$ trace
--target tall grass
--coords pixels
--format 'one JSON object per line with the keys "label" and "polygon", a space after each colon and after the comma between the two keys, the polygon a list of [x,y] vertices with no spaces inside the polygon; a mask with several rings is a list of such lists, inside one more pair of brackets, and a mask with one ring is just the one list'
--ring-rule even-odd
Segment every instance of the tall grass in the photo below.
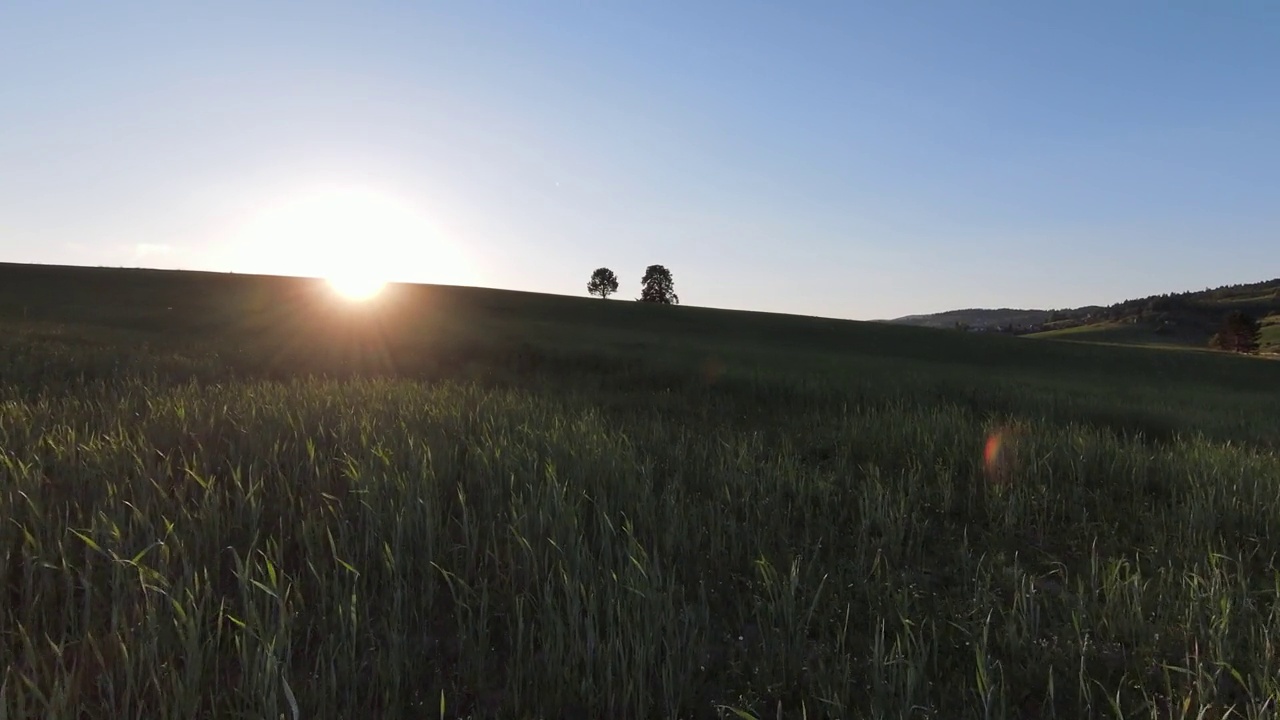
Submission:
{"label": "tall grass", "polygon": [[[660,347],[640,329],[607,347],[573,346],[566,325],[542,341],[490,317],[487,344],[395,335],[374,354],[330,336],[258,345],[49,322],[10,325],[0,356],[0,717],[222,718],[479,717],[1273,718],[1280,693],[1280,580],[1274,552],[1280,537],[1280,429],[1273,388],[1243,385],[1228,369],[1262,378],[1275,364],[1160,357],[1148,373],[1137,355],[1090,348],[1074,374],[1061,364],[986,367],[942,333],[906,335],[934,340],[940,358],[886,341],[873,352],[838,351],[829,337],[789,350],[687,338]],[[1109,356],[1126,376],[1109,382],[1101,371]],[[1032,360],[1056,343],[1023,341]]]}
{"label": "tall grass", "polygon": [[956,404],[867,408],[781,403],[761,386],[777,422],[754,429],[660,395],[633,398],[634,410],[597,410],[591,393],[540,394],[468,384],[357,380],[183,384],[157,390],[144,381],[118,384],[108,394],[28,396],[9,390],[0,406],[5,611],[0,704],[6,717],[274,717],[297,710],[299,717],[422,717],[446,697],[446,713],[512,717],[713,716],[720,707],[838,717],[1193,717],[1202,711],[1268,718],[1277,694],[1280,578],[1274,566],[1280,463],[1273,454],[1189,437],[1158,446],[1084,426],[1019,421],[996,467],[983,464],[983,442],[1002,427]]}

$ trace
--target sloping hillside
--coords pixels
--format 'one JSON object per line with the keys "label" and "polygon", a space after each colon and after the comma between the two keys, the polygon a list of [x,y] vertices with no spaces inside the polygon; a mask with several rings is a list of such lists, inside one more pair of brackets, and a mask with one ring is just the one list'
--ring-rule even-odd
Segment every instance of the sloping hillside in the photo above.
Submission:
{"label": "sloping hillside", "polygon": [[[336,371],[365,366],[400,375],[434,375],[483,357],[518,364],[552,362],[554,358],[617,357],[712,373],[754,373],[763,367],[799,373],[834,372],[851,378],[870,377],[891,368],[891,376],[959,377],[962,387],[991,373],[1078,378],[1084,385],[1116,377],[1120,367],[1132,368],[1135,379],[1167,360],[1137,349],[1054,343],[1029,343],[997,333],[959,333],[881,323],[687,306],[664,306],[483,288],[394,284],[370,303],[350,303],[337,298],[321,280],[215,273],[0,264],[0,327],[9,340],[44,338],[80,353],[128,339],[140,346],[199,357],[211,346],[217,349],[217,362],[244,374],[290,375],[305,371]],[[1239,383],[1239,365],[1204,358],[1212,367],[1187,368],[1186,377],[1222,376]]]}
{"label": "sloping hillside", "polygon": [[[416,717],[443,697],[456,717],[715,717],[708,709],[738,703],[758,716],[907,717],[981,717],[985,699],[1022,698],[1044,678],[1063,678],[1034,717],[1094,717],[1111,701],[1128,717],[1160,716],[1137,703],[1218,685],[1222,666],[1262,698],[1280,697],[1280,665],[1265,640],[1280,635],[1280,619],[1269,605],[1280,502],[1273,479],[1280,476],[1280,365],[1210,352],[1169,352],[828,319],[456,287],[395,285],[368,302],[347,302],[317,280],[239,275],[0,265],[0,589],[0,667],[22,682],[0,681],[0,717],[278,717],[291,697],[297,718]],[[1195,675],[1149,672],[1197,652]]]}
{"label": "sloping hillside", "polygon": [[1262,345],[1263,352],[1280,351],[1275,322],[1280,315],[1280,279],[1266,282],[1228,286],[1202,291],[1153,296],[1119,303],[1099,311],[1080,313],[1067,313],[1065,320],[1045,326],[1044,332],[1034,333],[1039,337],[1151,345],[1180,345],[1194,347],[1205,347],[1228,313],[1240,310],[1264,322]]}
{"label": "sloping hillside", "polygon": [[908,316],[889,321],[890,323],[943,329],[964,328],[980,329],[985,328],[1039,326],[1049,321],[1052,312],[1044,310],[1003,309],[965,309],[933,314]]}
{"label": "sloping hillside", "polygon": [[928,315],[907,316],[890,322],[925,327],[954,328],[1069,340],[1141,345],[1205,347],[1228,313],[1241,310],[1260,320],[1264,326],[1262,342],[1264,352],[1280,352],[1280,283],[1280,278],[1264,282],[1233,285],[1199,291],[1157,295],[1123,301],[1114,305],[1051,310],[993,310],[971,309]]}

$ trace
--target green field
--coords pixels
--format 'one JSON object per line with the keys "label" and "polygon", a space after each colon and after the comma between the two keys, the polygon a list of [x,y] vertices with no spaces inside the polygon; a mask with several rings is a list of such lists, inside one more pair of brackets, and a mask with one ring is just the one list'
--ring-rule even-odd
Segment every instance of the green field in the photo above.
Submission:
{"label": "green field", "polygon": [[1280,695],[1280,363],[1250,358],[961,333],[890,325],[464,288],[395,285],[367,306],[338,302],[319,281],[230,275],[0,265],[0,591],[0,718],[707,717],[1065,718],[1273,718]]}
{"label": "green field", "polygon": [[[1207,350],[1210,333],[1193,328],[1182,329],[1174,328],[1164,331],[1158,331],[1151,324],[1141,323],[1107,322],[1072,327],[1029,334],[1029,338],[1065,340],[1107,344]],[[1269,354],[1280,352],[1280,325],[1268,318],[1263,320],[1259,344],[1262,353]]]}
{"label": "green field", "polygon": [[1280,314],[1265,317],[1260,323],[1261,327],[1260,346],[1264,352],[1280,353]]}
{"label": "green field", "polygon": [[1151,325],[1119,322],[1107,322],[1072,327],[1029,334],[1030,338],[1068,340],[1142,346],[1182,347],[1207,348],[1209,335],[1196,330],[1157,332]]}
{"label": "green field", "polygon": [[968,327],[1038,338],[1106,344],[1169,348],[1207,349],[1214,334],[1220,331],[1227,315],[1238,311],[1258,320],[1264,327],[1259,340],[1261,354],[1280,355],[1280,330],[1272,326],[1280,321],[1280,278],[1267,281],[1232,285],[1132,299],[1106,306],[1093,305],[1071,309],[1048,310],[972,309],[903,317],[889,322],[914,326],[953,329]]}

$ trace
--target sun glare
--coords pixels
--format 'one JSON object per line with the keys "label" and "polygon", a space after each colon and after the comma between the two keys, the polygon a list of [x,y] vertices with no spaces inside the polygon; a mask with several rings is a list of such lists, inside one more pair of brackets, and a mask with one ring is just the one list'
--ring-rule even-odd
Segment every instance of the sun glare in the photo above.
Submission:
{"label": "sun glare", "polygon": [[302,194],[271,204],[249,220],[232,242],[230,262],[237,271],[312,277],[325,280],[335,294],[352,301],[366,301],[378,295],[389,282],[419,282],[468,285],[472,279],[468,261],[455,245],[447,243],[428,218],[415,204],[391,195],[362,188],[329,188]]}
{"label": "sun glare", "polygon": [[348,300],[361,301],[370,299],[380,293],[385,286],[387,282],[372,277],[357,275],[338,274],[328,278],[328,282],[334,291]]}

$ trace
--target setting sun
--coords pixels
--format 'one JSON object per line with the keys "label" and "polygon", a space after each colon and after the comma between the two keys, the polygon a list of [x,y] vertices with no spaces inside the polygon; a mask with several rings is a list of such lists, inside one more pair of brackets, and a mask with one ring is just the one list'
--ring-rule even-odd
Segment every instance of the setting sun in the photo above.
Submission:
{"label": "setting sun", "polygon": [[468,261],[453,244],[447,243],[416,203],[385,193],[362,188],[327,188],[297,195],[264,207],[241,229],[232,246],[230,261],[239,271],[305,276],[324,279],[336,294],[353,301],[368,300],[378,295],[389,282],[427,282],[447,284],[467,284],[472,280]]}
{"label": "setting sun", "polygon": [[335,292],[347,299],[355,301],[361,301],[370,299],[377,295],[386,285],[385,281],[371,277],[357,274],[349,275],[339,274],[328,278],[328,282]]}

